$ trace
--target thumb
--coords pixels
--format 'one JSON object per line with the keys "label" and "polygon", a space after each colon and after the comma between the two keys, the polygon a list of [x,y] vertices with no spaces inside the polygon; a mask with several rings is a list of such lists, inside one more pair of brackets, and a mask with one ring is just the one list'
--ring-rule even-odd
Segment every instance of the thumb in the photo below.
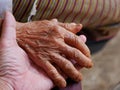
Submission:
{"label": "thumb", "polygon": [[5,18],[3,22],[2,29],[1,40],[3,44],[4,42],[4,45],[8,44],[12,44],[16,42],[16,22],[13,15],[9,12],[6,12],[5,14]]}

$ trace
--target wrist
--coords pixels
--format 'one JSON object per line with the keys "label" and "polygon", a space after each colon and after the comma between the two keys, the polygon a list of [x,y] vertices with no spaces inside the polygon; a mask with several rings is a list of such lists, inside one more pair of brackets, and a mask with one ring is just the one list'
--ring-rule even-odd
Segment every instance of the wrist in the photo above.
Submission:
{"label": "wrist", "polygon": [[0,90],[14,90],[12,86],[13,85],[11,85],[5,80],[1,78],[0,79]]}

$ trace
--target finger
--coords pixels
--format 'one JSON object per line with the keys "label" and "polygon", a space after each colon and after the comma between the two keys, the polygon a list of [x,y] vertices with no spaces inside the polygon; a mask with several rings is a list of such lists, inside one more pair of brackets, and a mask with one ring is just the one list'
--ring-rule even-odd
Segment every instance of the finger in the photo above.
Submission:
{"label": "finger", "polygon": [[66,29],[67,30],[71,32],[76,34],[78,32],[82,29],[82,24],[69,23],[60,23],[59,21],[59,25]]}
{"label": "finger", "polygon": [[80,35],[79,37],[84,43],[88,40],[87,39],[85,35]]}
{"label": "finger", "polygon": [[[83,41],[84,40],[82,40],[77,36],[74,34],[70,32],[66,32],[64,36],[64,39],[67,44],[78,49],[84,54],[88,57],[90,57],[90,53],[89,49],[85,44]],[[82,37],[83,39],[83,36]]]}
{"label": "finger", "polygon": [[2,32],[1,39],[5,41],[9,41],[7,40],[12,41],[16,40],[16,22],[13,15],[9,12],[7,12],[5,13],[5,17],[2,27]]}
{"label": "finger", "polygon": [[55,17],[55,19],[50,20],[55,23],[58,23],[58,21]]}
{"label": "finger", "polygon": [[80,69],[84,68],[77,63],[73,65],[75,66],[75,68],[80,71]]}
{"label": "finger", "polygon": [[51,54],[52,59],[56,64],[57,65],[58,65],[63,72],[68,76],[74,80],[78,82],[79,81],[82,79],[82,76],[79,72],[73,65],[72,63],[63,57],[55,53]]}
{"label": "finger", "polygon": [[63,54],[64,54],[69,58],[76,61],[80,66],[84,67],[89,68],[93,66],[92,60],[84,55],[85,54],[81,53],[82,52],[77,49],[69,46],[64,43],[60,42],[62,43],[60,43],[61,47],[60,49]]}
{"label": "finger", "polygon": [[59,20],[55,19],[50,20],[55,23],[57,23],[61,26],[69,31],[74,32],[72,33],[76,33],[79,32],[82,28],[82,24],[70,23],[62,23],[57,21]]}
{"label": "finger", "polygon": [[66,74],[61,70],[57,64],[52,64],[57,70],[61,75],[62,76],[66,79],[68,78]]}
{"label": "finger", "polygon": [[82,68],[84,68],[78,64],[75,60],[69,59],[77,70],[80,70]]}
{"label": "finger", "polygon": [[[60,69],[58,65],[54,64],[55,67],[60,74],[66,79],[69,77]],[[84,68],[77,63],[75,65],[74,63],[74,67],[79,71],[80,71],[80,69]],[[81,77],[82,79],[82,74]]]}
{"label": "finger", "polygon": [[[66,82],[65,79],[60,75],[60,73],[58,73],[57,69],[51,63],[45,60],[42,60],[40,61],[40,65],[45,71],[48,75],[51,78],[56,86],[57,85],[58,87],[62,87],[63,88],[63,87],[66,87]],[[37,61],[37,64],[38,64],[38,61]],[[42,66],[41,65],[42,65]]]}
{"label": "finger", "polygon": [[76,35],[70,32],[59,26],[55,26],[54,29],[58,30],[56,31],[61,31],[62,29],[62,32],[61,32],[63,36],[65,43],[80,50],[80,51],[88,57],[92,56],[90,54],[90,53],[89,49],[81,39]]}

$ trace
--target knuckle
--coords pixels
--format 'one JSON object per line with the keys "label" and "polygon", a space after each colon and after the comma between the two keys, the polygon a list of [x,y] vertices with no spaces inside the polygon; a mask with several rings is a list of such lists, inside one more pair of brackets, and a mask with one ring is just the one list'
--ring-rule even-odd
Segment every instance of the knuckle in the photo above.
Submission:
{"label": "knuckle", "polygon": [[66,81],[62,78],[58,78],[60,79],[56,79],[54,82],[57,86],[62,88],[66,87]]}
{"label": "knuckle", "polygon": [[65,65],[64,67],[68,70],[72,69],[70,68],[71,66],[71,64],[68,60],[67,62],[66,60]]}
{"label": "knuckle", "polygon": [[78,46],[79,42],[79,41],[76,35],[74,35],[74,39],[75,43],[74,42],[75,46]]}
{"label": "knuckle", "polygon": [[56,71],[57,70],[49,70],[49,75],[50,73],[51,77],[56,78],[58,78],[59,75],[58,74]]}
{"label": "knuckle", "polygon": [[80,72],[76,75],[75,80],[79,82],[81,79],[82,81],[82,74],[81,76]]}
{"label": "knuckle", "polygon": [[80,51],[78,49],[74,49],[73,52],[73,56],[75,59],[79,59],[80,57]]}
{"label": "knuckle", "polygon": [[67,38],[72,40],[73,39],[74,39],[73,35],[69,33],[68,35],[67,33]]}

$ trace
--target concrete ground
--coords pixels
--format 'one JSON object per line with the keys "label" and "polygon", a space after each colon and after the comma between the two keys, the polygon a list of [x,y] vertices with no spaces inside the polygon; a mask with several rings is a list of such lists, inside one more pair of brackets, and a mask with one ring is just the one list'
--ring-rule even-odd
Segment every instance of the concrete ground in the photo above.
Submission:
{"label": "concrete ground", "polygon": [[119,86],[120,82],[120,31],[114,38],[107,42],[105,46],[98,52],[92,55],[92,59],[94,63],[94,67],[88,70],[87,69],[83,69],[82,72],[84,77],[82,83],[83,90],[120,90],[120,84]]}

